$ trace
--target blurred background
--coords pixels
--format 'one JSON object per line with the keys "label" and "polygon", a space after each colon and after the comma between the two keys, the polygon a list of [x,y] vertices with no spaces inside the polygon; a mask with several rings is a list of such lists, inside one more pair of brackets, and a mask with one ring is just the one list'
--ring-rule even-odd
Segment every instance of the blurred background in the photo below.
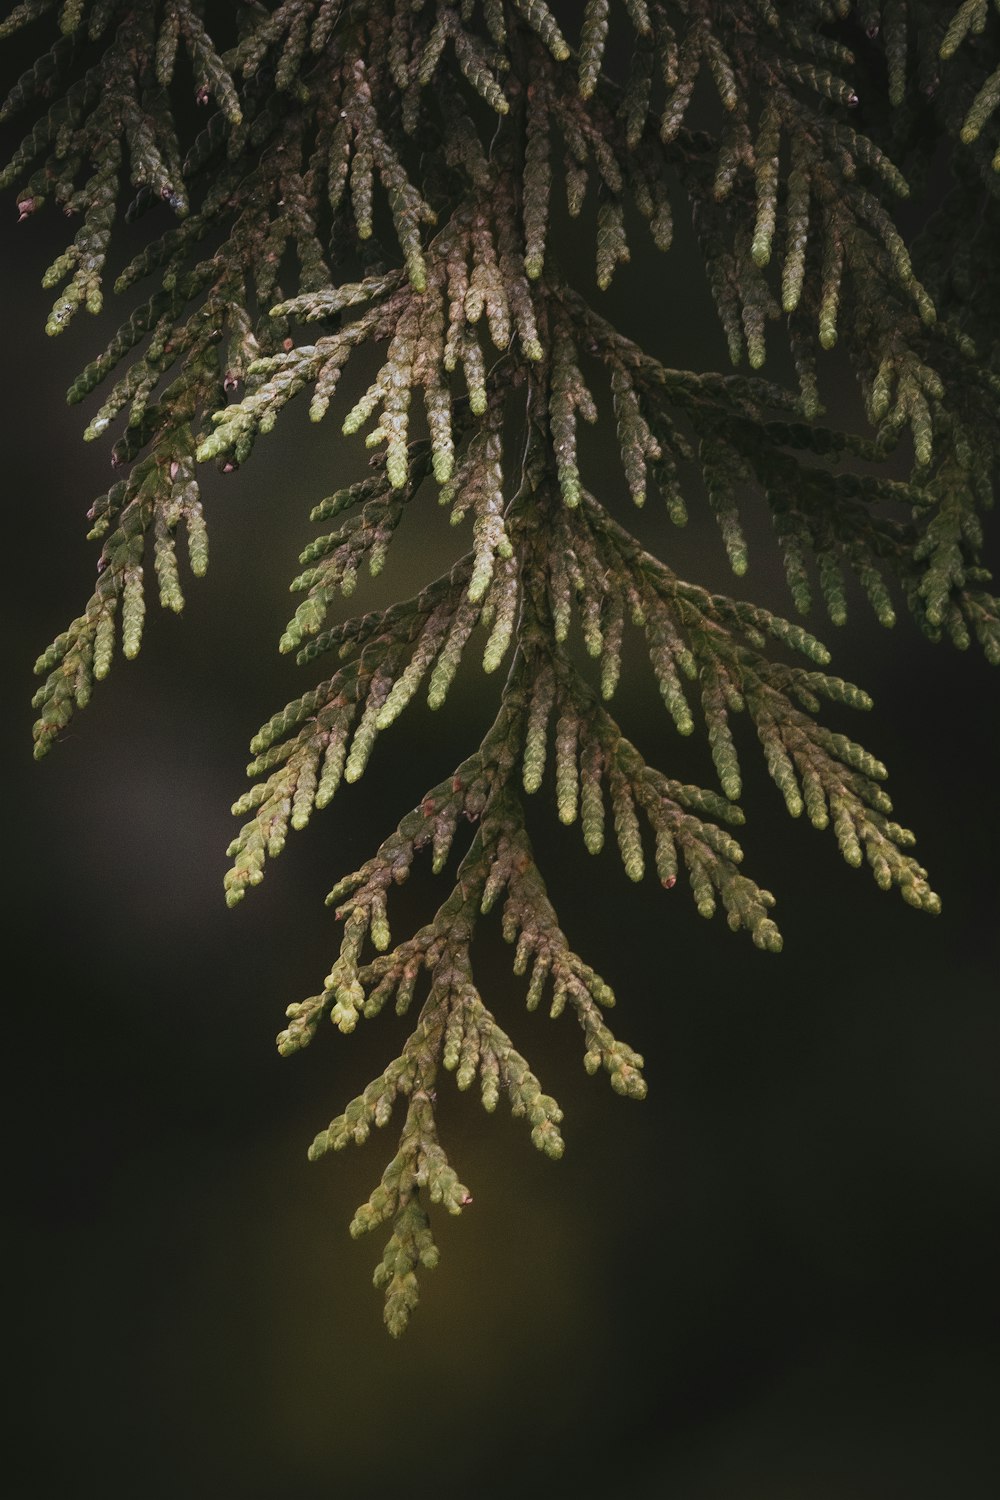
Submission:
{"label": "blurred background", "polygon": [[[17,1266],[8,1278],[17,1495],[314,1500],[334,1494],[677,1496],[679,1500],[988,1500],[999,1494],[996,1253],[999,1197],[996,678],[979,657],[924,643],[906,618],[885,633],[858,600],[846,628],[809,622],[834,650],[834,669],[874,694],[874,714],[827,716],[890,765],[889,790],[945,905],[932,921],[841,863],[833,838],[789,821],[744,727],[747,871],[776,892],[786,951],[774,958],[696,914],[684,888],[631,887],[612,848],[596,859],[557,821],[548,783],[531,808],[539,860],[570,941],[618,990],[615,1030],[647,1057],[648,1101],[626,1102],[584,1072],[575,1024],[527,1013],[495,921],[485,924],[477,962],[484,996],[565,1111],[566,1158],[555,1165],[532,1150],[525,1128],[445,1085],[440,1094],[442,1138],[475,1206],[434,1226],[443,1253],[405,1338],[389,1340],[370,1278],[383,1238],[351,1242],[346,1224],[380,1175],[391,1140],[308,1165],[307,1143],[399,1048],[408,1023],[386,1014],[346,1040],[327,1027],[307,1053],[282,1061],[272,1046],[286,1004],[318,989],[338,942],[323,896],[470,747],[492,717],[496,688],[471,658],[442,714],[415,705],[379,743],[368,772],[290,845],[243,907],[227,912],[220,890],[250,735],[271,712],[319,678],[276,654],[311,505],[362,469],[363,449],[293,405],[238,475],[203,474],[213,563],[178,621],[151,603],[141,658],[115,668],[44,764],[30,761],[30,663],[90,596],[96,552],[83,513],[109,482],[109,445],[79,442],[92,408],[65,408],[61,393],[124,314],[79,320],[58,341],[45,340],[41,272],[65,242],[61,218],[16,226],[12,198],[0,214],[5,354],[0,429],[12,543],[4,590],[9,1202]],[[612,316],[670,364],[721,368],[722,339],[691,256],[637,257],[604,300]],[[750,518],[752,569],[737,585],[710,521],[673,533],[651,499],[641,517],[627,517],[607,428],[589,435],[592,486],[685,576],[790,611],[764,517]],[[677,741],[634,640],[618,705],[625,730],[669,773],[712,784],[706,746]],[[382,579],[359,586],[358,608],[413,590],[464,547],[432,502],[411,507]],[[421,867],[396,899],[394,931],[426,919],[449,887]],[[843,370],[826,371],[832,420],[857,420]]]}

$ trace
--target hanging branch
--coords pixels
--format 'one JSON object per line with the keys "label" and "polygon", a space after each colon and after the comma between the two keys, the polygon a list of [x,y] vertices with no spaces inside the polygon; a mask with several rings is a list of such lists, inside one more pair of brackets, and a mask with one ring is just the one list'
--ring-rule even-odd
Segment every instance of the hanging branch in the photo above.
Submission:
{"label": "hanging branch", "polygon": [[[741,715],[750,724],[786,812],[832,832],[843,858],[926,913],[940,905],[889,802],[879,759],[822,719],[826,704],[867,711],[868,694],[829,671],[831,653],[809,629],[745,598],[709,592],[642,548],[593,474],[580,423],[612,427],[630,504],[662,503],[675,526],[706,505],[735,578],[753,576],[744,514],[752,496],[768,508],[794,611],[805,617],[818,595],[833,625],[845,621],[852,578],[884,627],[905,608],[925,634],[1000,660],[1000,611],[981,557],[998,456],[1000,7],[991,1],[852,3],[847,0],[590,0],[576,9],[530,0],[297,0],[234,7],[231,34],[215,37],[199,0],[23,0],[0,25],[0,40],[54,17],[59,34],[6,93],[0,120],[28,114],[26,132],[0,176],[25,221],[54,202],[80,225],[43,277],[56,296],[47,331],[102,308],[119,213],[153,226],[113,289],[135,299],[116,333],[71,385],[71,403],[106,392],[83,437],[111,436],[118,477],[87,513],[100,548],[96,589],[82,612],[38,659],[36,754],[43,755],[114,662],[141,649],[149,567],[165,609],[184,608],[179,535],[198,578],[209,560],[198,465],[238,470],[296,397],[372,449],[369,475],[318,500],[293,591],[301,598],[278,646],[325,673],[255,735],[225,893],[237,904],[296,830],[363,774],[375,746],[418,694],[439,710],[468,652],[497,683],[497,717],[481,742],[328,897],[342,926],[339,948],[319,993],[289,1007],[278,1049],[289,1055],[311,1042],[325,1016],[345,1035],[392,1004],[417,1018],[397,1057],[314,1139],[314,1159],[397,1119],[399,1145],[350,1230],[391,1229],[376,1276],[390,1333],[401,1333],[418,1300],[417,1271],[437,1263],[428,1207],[459,1213],[472,1202],[439,1140],[435,1095],[450,1073],[492,1112],[503,1095],[547,1156],[562,1155],[561,1116],[475,978],[473,936],[495,909],[531,1008],[576,1016],[586,1065],[628,1098],[643,1098],[642,1058],[608,1027],[614,994],[563,933],[525,826],[524,799],[545,789],[593,856],[614,840],[630,880],[653,868],[665,894],[686,883],[697,910],[777,954],[776,898],[743,871]],[[601,294],[624,277],[638,234],[665,256],[690,218],[732,369],[676,369],[624,336],[600,310]],[[340,605],[387,565],[404,512],[435,504],[470,538],[464,557],[410,598],[346,618]],[[627,627],[641,634],[666,713],[661,769],[646,761],[612,714]],[[458,857],[452,888],[429,923],[394,941],[391,893],[427,849],[435,875]],[[921,236],[907,242],[895,214],[948,141],[955,184]],[[836,346],[858,387],[867,430],[844,432],[821,422],[827,353]],[[717,787],[686,785],[669,774],[673,734],[702,737]],[[593,283],[569,281],[556,253],[567,228],[589,247]],[[356,352],[365,350],[375,377],[349,409],[337,387]],[[860,29],[881,53],[885,83],[851,51]],[[794,390],[763,373],[779,345],[795,370]],[[191,85],[205,125],[188,130]]]}

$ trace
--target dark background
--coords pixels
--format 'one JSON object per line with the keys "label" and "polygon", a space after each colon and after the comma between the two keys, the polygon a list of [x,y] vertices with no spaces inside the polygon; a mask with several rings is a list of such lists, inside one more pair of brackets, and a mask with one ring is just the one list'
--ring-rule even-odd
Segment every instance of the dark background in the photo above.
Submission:
{"label": "dark background", "polygon": [[[775,959],[696,914],[683,888],[630,887],[613,849],[589,859],[577,831],[558,827],[548,785],[532,808],[540,861],[570,940],[618,989],[617,1032],[646,1054],[649,1100],[635,1105],[584,1074],[575,1024],[525,1014],[507,950],[488,923],[478,962],[485,997],[566,1111],[564,1161],[540,1158],[521,1125],[442,1088],[441,1134],[475,1206],[435,1225],[443,1253],[405,1338],[389,1341],[369,1278],[383,1238],[351,1242],[345,1226],[380,1174],[391,1140],[309,1166],[305,1146],[397,1049],[407,1025],[386,1014],[346,1040],[327,1027],[306,1054],[282,1061],[271,1043],[287,1003],[317,990],[337,944],[322,897],[469,748],[491,716],[496,690],[471,664],[441,715],[416,706],[380,741],[367,774],[290,845],[240,910],[227,912],[220,888],[250,734],[313,679],[275,652],[311,504],[360,470],[362,446],[290,409],[241,474],[204,473],[213,562],[179,622],[151,603],[141,658],[116,667],[46,763],[30,762],[30,663],[90,595],[96,549],[83,541],[86,506],[108,483],[109,446],[78,441],[91,409],[66,409],[61,393],[121,314],[46,341],[40,274],[68,233],[55,215],[18,227],[11,197],[0,222],[4,353],[0,421],[10,546],[5,573],[4,873],[7,881],[8,1201],[18,1265],[7,1275],[15,1495],[313,1500],[337,1493],[664,1495],[686,1500],[990,1500],[999,1493],[996,1260],[998,1189],[995,678],[979,656],[924,643],[908,621],[881,632],[861,603],[840,632],[817,614],[812,627],[835,648],[834,669],[872,691],[875,714],[829,716],[889,763],[891,792],[945,903],[940,919],[922,917],[839,861],[833,838],[789,821],[744,728],[747,869],[777,893],[786,951]],[[671,364],[712,367],[724,351],[695,262],[682,249],[663,261],[640,254],[605,300],[623,325]],[[633,641],[620,708],[625,727],[667,771],[711,784],[705,746],[679,746]],[[414,506],[381,581],[358,588],[362,609],[433,576],[457,541],[435,506]],[[712,525],[671,534],[652,500],[636,525],[684,574],[732,588]],[[772,547],[758,526],[746,593],[788,611]],[[397,934],[426,916],[447,888],[422,867],[397,898]],[[855,416],[837,361],[826,372],[835,420]],[[611,502],[615,466],[605,430],[590,451]]]}

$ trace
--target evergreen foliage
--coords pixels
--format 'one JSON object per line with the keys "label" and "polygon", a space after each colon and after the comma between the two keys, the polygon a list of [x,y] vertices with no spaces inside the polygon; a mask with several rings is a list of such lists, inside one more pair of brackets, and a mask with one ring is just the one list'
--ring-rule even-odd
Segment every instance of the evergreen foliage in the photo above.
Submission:
{"label": "evergreen foliage", "polygon": [[[390,1226],[377,1274],[390,1333],[401,1332],[417,1300],[417,1269],[437,1261],[427,1203],[458,1213],[471,1201],[437,1138],[434,1093],[446,1071],[493,1111],[503,1093],[541,1151],[561,1155],[560,1111],[488,1007],[475,978],[471,948],[480,917],[496,905],[531,1007],[570,1008],[583,1032],[585,1067],[629,1097],[643,1097],[642,1059],[608,1027],[613,992],[562,933],[525,827],[524,802],[552,776],[558,815],[594,854],[612,834],[629,878],[642,879],[649,855],[664,888],[685,877],[697,909],[777,953],[772,895],[742,871],[740,760],[730,721],[747,717],[787,811],[833,833],[843,858],[927,913],[940,906],[882,787],[886,769],[862,746],[821,722],[823,703],[870,707],[863,690],[830,674],[827,648],[799,623],[677,577],[590,490],[578,425],[613,415],[626,490],[637,507],[654,495],[680,527],[691,504],[709,505],[735,576],[749,565],[741,514],[751,495],[768,506],[794,612],[805,615],[817,590],[834,625],[843,622],[854,579],[885,627],[903,603],[924,633],[1000,662],[1000,612],[980,556],[1000,440],[995,237],[1000,229],[1000,3],[843,0],[584,0],[281,0],[206,11],[199,0],[22,0],[0,24],[0,38],[54,19],[57,35],[7,93],[0,120],[31,109],[34,122],[0,175],[24,219],[52,201],[80,224],[43,279],[56,293],[47,332],[102,307],[106,258],[126,181],[129,221],[155,208],[172,216],[116,278],[115,292],[152,287],[68,391],[71,402],[108,390],[84,437],[117,431],[111,458],[122,474],[88,511],[100,552],[95,593],[38,661],[36,754],[43,755],[114,661],[140,651],[150,561],[161,605],[184,608],[178,538],[197,577],[209,560],[198,465],[238,469],[292,398],[306,392],[313,421],[324,419],[355,350],[379,350],[379,373],[340,423],[372,449],[370,476],[319,501],[293,590],[303,596],[279,643],[300,662],[329,661],[324,677],[256,733],[226,891],[238,903],[287,839],[364,770],[375,742],[420,691],[439,709],[467,648],[503,680],[486,737],[327,898],[343,923],[341,947],[318,994],[289,1007],[278,1047],[287,1055],[309,1044],[326,1016],[345,1034],[389,1005],[418,1015],[400,1054],[312,1143],[315,1158],[403,1115],[398,1147],[351,1232]],[[679,217],[692,221],[734,371],[671,369],[619,332],[597,307],[639,234],[667,253]],[[719,789],[685,785],[646,762],[610,713],[628,624],[642,632],[667,714],[678,734],[707,736]],[[440,503],[472,531],[468,554],[412,598],[344,619],[336,606],[383,565],[405,506]],[[398,941],[390,932],[390,894],[425,849],[437,873],[463,845],[452,888],[430,923]],[[856,380],[870,428],[862,435],[823,424],[823,354],[836,344]],[[594,286],[570,284],[550,247],[550,224],[565,214],[593,227]],[[935,216],[910,246],[897,225],[897,205],[939,166],[945,142],[951,182]],[[786,339],[799,388],[763,377],[767,347]],[[191,93],[208,116],[192,129]],[[851,124],[862,93],[865,130]]]}

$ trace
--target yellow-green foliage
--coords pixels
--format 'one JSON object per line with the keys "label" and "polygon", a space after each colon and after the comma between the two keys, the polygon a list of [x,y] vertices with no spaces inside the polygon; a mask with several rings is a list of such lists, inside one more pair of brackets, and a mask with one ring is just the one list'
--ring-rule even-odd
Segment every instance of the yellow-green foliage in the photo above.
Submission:
{"label": "yellow-green foliage", "polygon": [[[688,884],[695,908],[777,954],[774,897],[742,870],[740,717],[753,728],[781,806],[832,834],[844,859],[925,912],[939,904],[884,791],[885,768],[863,747],[821,721],[824,703],[869,709],[865,691],[828,672],[830,653],[801,623],[682,578],[641,546],[624,522],[629,507],[661,502],[676,526],[707,505],[736,578],[753,569],[743,516],[749,503],[769,511],[794,610],[805,615],[818,593],[835,627],[860,593],[885,627],[905,608],[925,633],[1000,660],[1000,616],[980,554],[999,446],[1000,4],[858,0],[585,0],[296,0],[224,7],[232,34],[212,36],[201,0],[23,0],[0,24],[0,40],[36,23],[51,28],[36,62],[9,87],[0,121],[28,112],[27,132],[0,174],[23,219],[54,203],[79,226],[42,278],[57,293],[47,331],[101,308],[123,188],[130,221],[157,207],[153,232],[114,283],[119,297],[150,284],[68,393],[73,403],[111,385],[84,438],[113,433],[117,480],[88,512],[101,551],[97,585],[84,610],[38,659],[36,753],[44,754],[115,658],[140,651],[150,575],[165,609],[184,608],[179,533],[196,577],[209,560],[197,467],[239,468],[297,395],[371,448],[370,476],[318,501],[280,650],[332,662],[323,677],[257,733],[225,890],[236,904],[295,830],[363,773],[375,744],[421,692],[439,710],[467,652],[496,674],[496,718],[482,741],[331,894],[343,939],[319,993],[289,1008],[278,1048],[287,1055],[310,1043],[326,1016],[345,1034],[391,1003],[419,1014],[399,1055],[312,1143],[317,1158],[403,1116],[398,1148],[350,1230],[392,1227],[377,1273],[390,1333],[401,1333],[418,1299],[417,1271],[437,1263],[427,1206],[457,1214],[472,1202],[438,1139],[434,1094],[448,1072],[492,1112],[503,1096],[547,1156],[562,1155],[561,1113],[481,994],[472,961],[476,924],[496,908],[530,1007],[577,1017],[587,1067],[629,1098],[643,1097],[642,1059],[608,1027],[614,994],[561,931],[526,830],[523,801],[549,785],[558,816],[595,856],[614,836],[627,877]],[[732,369],[676,370],[621,334],[605,310],[641,237],[666,256],[676,224],[692,225]],[[703,737],[719,789],[686,785],[646,762],[612,715],[627,628],[644,640],[671,734]],[[340,603],[383,567],[404,514],[437,503],[470,538],[466,556],[411,598],[346,618]],[[425,849],[435,873],[459,855],[452,887],[428,924],[397,940],[391,892]],[[915,243],[899,229],[897,206],[946,150],[955,181]],[[868,430],[850,434],[822,425],[821,392],[830,372],[856,381]],[[628,501],[598,488],[581,423],[605,423]],[[567,233],[587,243],[594,280],[571,283],[558,264]],[[375,376],[351,407],[338,400],[340,375],[360,350]],[[685,296],[685,262],[663,260],[672,295]],[[188,131],[192,86],[204,127]]]}

